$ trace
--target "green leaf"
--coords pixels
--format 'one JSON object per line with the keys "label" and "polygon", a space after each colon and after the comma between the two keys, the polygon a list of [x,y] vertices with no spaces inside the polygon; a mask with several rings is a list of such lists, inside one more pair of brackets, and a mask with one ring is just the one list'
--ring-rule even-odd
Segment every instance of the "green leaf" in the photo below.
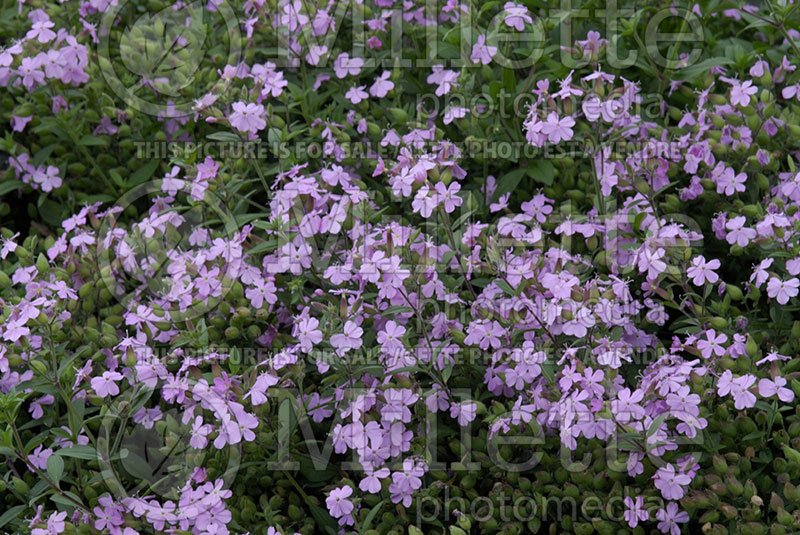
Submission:
{"label": "green leaf", "polygon": [[102,138],[95,136],[87,134],[79,139],[79,144],[85,146],[107,146],[108,144],[106,140]]}
{"label": "green leaf", "polygon": [[39,150],[31,160],[33,166],[37,167],[41,165],[47,158],[52,152],[58,144],[57,143],[53,143]]}
{"label": "green leaf", "polygon": [[373,507],[368,514],[363,523],[359,531],[362,533],[366,532],[369,528],[373,520],[382,507],[386,500],[382,500]]}
{"label": "green leaf", "polygon": [[133,173],[129,177],[127,182],[128,186],[135,186],[150,180],[153,175],[160,164],[160,160],[154,159],[149,161],[140,167]]}
{"label": "green leaf", "polygon": [[86,460],[98,460],[98,454],[92,447],[79,445],[59,450],[59,455],[69,457]]}
{"label": "green leaf", "polygon": [[12,507],[3,513],[0,517],[0,528],[4,526],[19,516],[26,507],[23,505],[18,505],[13,507]]}
{"label": "green leaf", "polygon": [[714,57],[702,61],[677,71],[677,76],[686,80],[691,80],[711,68],[716,66],[729,65],[734,63],[734,60],[724,57]]}
{"label": "green leaf", "polygon": [[552,185],[554,178],[554,168],[551,162],[547,160],[537,160],[530,163],[527,172],[528,176],[533,179],[546,185]]}
{"label": "green leaf", "polygon": [[516,92],[516,79],[515,75],[514,70],[508,68],[504,68],[502,76],[503,85],[507,92],[512,93],[512,94]]}
{"label": "green leaf", "polygon": [[501,196],[514,190],[518,185],[522,178],[528,170],[524,168],[517,168],[507,173],[501,177],[497,184],[497,188],[492,197],[492,202],[496,202]]}
{"label": "green leaf", "polygon": [[73,499],[71,500],[59,494],[55,494],[51,496],[51,500],[62,505],[68,506],[74,508],[77,503],[83,503],[81,499],[76,495],[69,491],[62,491],[65,495]]}
{"label": "green leaf", "polygon": [[393,316],[398,314],[407,313],[413,313],[413,309],[410,307],[402,305],[398,305],[396,306],[392,306],[387,308],[386,310],[382,311],[383,315],[387,316]]}
{"label": "green leaf", "polygon": [[237,143],[241,142],[241,138],[237,135],[232,132],[216,132],[206,136],[206,138],[214,141],[229,142],[233,142]]}
{"label": "green leaf", "polygon": [[0,184],[0,196],[6,195],[5,194],[18,189],[22,187],[23,183],[18,180],[11,180],[1,183]]}
{"label": "green leaf", "polygon": [[541,366],[542,374],[547,380],[550,384],[554,383],[555,370],[553,364],[545,362]]}
{"label": "green leaf", "polygon": [[63,459],[60,455],[56,453],[51,455],[47,460],[46,466],[46,470],[49,477],[58,485],[60,481],[64,471],[64,463]]}
{"label": "green leaf", "polygon": [[443,377],[445,383],[447,383],[452,374],[453,370],[453,364],[448,361],[446,366],[445,367],[442,371],[442,379]]}
{"label": "green leaf", "polygon": [[510,296],[515,296],[518,294],[515,291],[506,281],[502,280],[497,280],[499,281],[496,281],[497,286],[501,288],[504,292]]}

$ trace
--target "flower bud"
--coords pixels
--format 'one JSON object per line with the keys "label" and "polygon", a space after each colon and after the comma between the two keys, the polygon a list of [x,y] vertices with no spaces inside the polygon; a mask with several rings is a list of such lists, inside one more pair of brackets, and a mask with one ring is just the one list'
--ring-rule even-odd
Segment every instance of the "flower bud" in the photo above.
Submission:
{"label": "flower bud", "polygon": [[752,480],[748,479],[745,484],[743,490],[743,497],[752,503],[752,498],[756,497],[757,490]]}
{"label": "flower bud", "polygon": [[800,503],[800,489],[791,483],[787,481],[784,486],[784,495],[787,499],[792,501],[796,503]]}
{"label": "flower bud", "polygon": [[740,526],[742,535],[764,535],[766,532],[766,527],[762,523],[756,522],[749,522]]}
{"label": "flower bud", "polygon": [[636,190],[644,195],[646,195],[650,190],[650,186],[645,179],[641,179],[636,181],[635,180],[634,187]]}
{"label": "flower bud", "polygon": [[783,447],[783,451],[785,458],[789,461],[800,465],[800,452],[784,444]]}
{"label": "flower bud", "polygon": [[240,335],[240,331],[237,327],[231,326],[225,330],[225,335],[226,339],[231,340],[238,339]]}
{"label": "flower bud", "polygon": [[728,326],[728,320],[721,317],[717,316],[710,319],[710,324],[717,330],[725,330]]}
{"label": "flower bud", "polygon": [[732,495],[737,497],[742,495],[744,490],[744,486],[730,473],[726,478],[727,489]]}
{"label": "flower bud", "polygon": [[789,526],[793,524],[793,519],[791,515],[782,508],[779,508],[777,512],[777,519],[779,523],[785,526]]}
{"label": "flower bud", "polygon": [[28,485],[21,479],[17,477],[12,477],[12,484],[14,488],[17,493],[23,496],[27,496],[30,489]]}
{"label": "flower bud", "polygon": [[716,105],[720,106],[728,104],[728,100],[727,99],[724,95],[716,94],[711,94],[708,98],[709,102]]}
{"label": "flower bud", "polygon": [[737,114],[733,113],[728,113],[730,114],[725,114],[724,118],[729,125],[732,125],[737,127],[742,126],[744,122],[741,116]]}
{"label": "flower bud", "polygon": [[42,361],[38,360],[33,360],[29,362],[31,368],[32,368],[37,372],[42,375],[46,375],[47,371],[47,367],[46,366]]}
{"label": "flower bud", "polygon": [[746,347],[745,345],[747,355],[751,358],[755,358],[758,354],[758,346],[752,336],[748,333],[747,338]]}
{"label": "flower bud", "polygon": [[740,301],[743,297],[743,293],[741,289],[737,286],[732,284],[726,284],[726,294],[734,301]]}
{"label": "flower bud", "polygon": [[401,123],[406,123],[408,120],[408,114],[404,110],[400,108],[393,107],[388,110],[396,122]]}
{"label": "flower bud", "polygon": [[715,473],[722,475],[726,474],[728,471],[728,466],[727,462],[724,457],[718,454],[714,454],[712,457],[712,465]]}
{"label": "flower bud", "polygon": [[784,502],[777,493],[773,492],[771,494],[769,507],[772,511],[776,512],[784,508]]}
{"label": "flower bud", "polygon": [[712,123],[715,127],[719,128],[723,128],[724,127],[726,123],[724,119],[720,116],[716,114],[712,114],[710,115]]}
{"label": "flower bud", "polygon": [[720,510],[727,519],[733,519],[738,517],[738,512],[737,508],[727,503],[722,503],[719,507]]}

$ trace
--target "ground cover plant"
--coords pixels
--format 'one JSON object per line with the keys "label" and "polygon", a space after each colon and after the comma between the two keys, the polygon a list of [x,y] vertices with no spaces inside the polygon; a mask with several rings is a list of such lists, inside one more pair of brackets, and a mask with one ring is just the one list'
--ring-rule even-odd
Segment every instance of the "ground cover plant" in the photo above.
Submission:
{"label": "ground cover plant", "polygon": [[0,121],[6,126],[0,149],[0,530],[13,534],[401,534],[788,534],[800,531],[800,153],[800,15],[793,1],[735,2],[472,2],[252,0],[240,1],[17,0],[0,7]]}

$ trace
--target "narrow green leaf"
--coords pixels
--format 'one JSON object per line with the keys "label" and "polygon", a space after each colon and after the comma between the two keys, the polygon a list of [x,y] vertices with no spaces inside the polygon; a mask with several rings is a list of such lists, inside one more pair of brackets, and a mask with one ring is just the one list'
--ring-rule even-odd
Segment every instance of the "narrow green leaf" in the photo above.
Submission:
{"label": "narrow green leaf", "polygon": [[59,484],[64,471],[64,463],[63,459],[60,455],[56,453],[51,455],[47,460],[46,467],[46,471],[48,475],[53,481],[57,485]]}

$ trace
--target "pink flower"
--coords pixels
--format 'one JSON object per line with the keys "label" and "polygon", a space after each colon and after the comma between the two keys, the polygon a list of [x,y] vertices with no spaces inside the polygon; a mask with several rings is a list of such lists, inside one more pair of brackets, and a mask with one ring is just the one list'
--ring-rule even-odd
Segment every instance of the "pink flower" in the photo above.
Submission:
{"label": "pink flower", "polygon": [[434,209],[438,204],[436,196],[429,195],[430,191],[429,186],[425,185],[418,190],[412,203],[412,207],[413,211],[419,213],[422,217],[426,218],[430,217]]}
{"label": "pink flower", "polygon": [[353,489],[349,486],[345,485],[345,486],[333,489],[326,500],[326,505],[331,516],[335,518],[338,518],[350,515],[354,509],[354,505],[348,498],[353,494]]}
{"label": "pink flower", "polygon": [[507,207],[510,196],[510,192],[504,194],[498,198],[498,203],[490,203],[490,212],[493,213],[500,211]]}
{"label": "pink flower", "polygon": [[471,56],[472,63],[480,63],[484,65],[490,64],[494,55],[498,53],[498,48],[486,44],[486,36],[482,34],[478,36],[477,42],[473,46]]}
{"label": "pink flower", "polygon": [[307,353],[310,352],[313,346],[321,342],[323,337],[320,329],[319,328],[319,320],[315,318],[302,318],[297,324],[295,328],[295,335],[298,339],[301,350]]}
{"label": "pink flower", "polygon": [[787,381],[782,377],[778,376],[773,380],[764,378],[759,381],[758,388],[759,395],[763,397],[771,397],[777,394],[779,399],[787,403],[791,402],[794,398],[794,392],[790,389],[785,387]]}
{"label": "pink flower", "polygon": [[452,418],[456,418],[460,426],[464,427],[470,422],[474,420],[476,416],[477,404],[470,402],[463,402],[461,403],[453,403],[450,407],[450,415]]}
{"label": "pink flower", "polygon": [[322,56],[328,52],[327,46],[322,45],[320,46],[311,46],[306,56],[306,61],[311,65],[316,66],[319,62]]}
{"label": "pink flower", "polygon": [[264,117],[264,109],[263,105],[253,103],[235,102],[232,106],[234,111],[229,117],[230,124],[234,127],[241,131],[256,134],[267,126]]}
{"label": "pink flower", "polygon": [[769,274],[766,270],[771,266],[774,261],[775,260],[771,258],[767,258],[754,267],[754,270],[749,279],[749,282],[753,283],[755,287],[760,287],[764,282],[768,280]]}
{"label": "pink flower", "polygon": [[447,109],[444,114],[443,119],[443,123],[447,125],[454,121],[455,119],[459,119],[465,117],[466,113],[469,112],[469,108],[458,106],[454,106]]}
{"label": "pink flower", "polygon": [[270,304],[277,303],[276,288],[272,281],[261,279],[254,280],[254,287],[248,288],[245,293],[245,295],[255,309],[261,309],[265,301]]}
{"label": "pink flower", "polygon": [[391,75],[391,71],[384,71],[375,81],[369,90],[369,94],[377,98],[383,98],[395,87],[395,83],[388,79]]}
{"label": "pink flower", "polygon": [[359,483],[359,488],[363,491],[373,494],[377,494],[381,489],[380,479],[384,479],[390,475],[390,471],[386,466],[376,471],[374,469],[371,465],[366,465],[364,469],[366,476]]}
{"label": "pink flower", "polygon": [[688,486],[691,482],[692,478],[685,474],[680,473],[676,473],[674,466],[668,463],[665,467],[658,469],[656,473],[653,477],[655,486],[661,491],[663,497],[668,500],[677,500],[683,497],[685,492],[684,487]]}
{"label": "pink flower", "polygon": [[107,117],[103,117],[101,120],[99,125],[93,130],[93,135],[104,134],[114,135],[118,132],[118,128],[112,123],[111,119]]}
{"label": "pink flower", "polygon": [[383,330],[378,332],[377,339],[378,343],[381,344],[383,352],[388,354],[392,354],[403,349],[403,336],[407,329],[391,320],[386,323]]}
{"label": "pink flower", "polygon": [[261,96],[265,98],[269,96],[276,98],[282,94],[285,87],[288,86],[288,81],[283,78],[283,72],[271,70],[266,73],[262,82],[263,86],[261,90]]}
{"label": "pink flower", "polygon": [[337,78],[342,79],[349,75],[356,76],[359,74],[364,63],[364,60],[360,58],[353,58],[351,59],[347,53],[341,53],[334,62],[333,68]]}
{"label": "pink flower", "polygon": [[456,208],[462,204],[463,200],[458,194],[461,188],[460,184],[454,181],[448,187],[442,182],[436,183],[435,188],[436,193],[434,195],[437,199],[437,204],[443,204],[446,213],[452,213]]}
{"label": "pink flower", "polygon": [[734,399],[734,405],[736,409],[741,410],[755,406],[756,400],[756,396],[748,390],[756,381],[756,377],[749,374],[734,379],[731,383],[731,394]]}
{"label": "pink flower", "polygon": [[437,85],[435,93],[438,97],[449,93],[452,88],[458,85],[457,80],[459,76],[458,72],[451,70],[446,70],[443,65],[434,65],[432,69],[434,71],[427,78],[427,83]]}
{"label": "pink flower", "polygon": [[341,354],[351,349],[356,349],[362,347],[362,342],[361,337],[363,333],[363,329],[354,322],[349,320],[344,324],[343,333],[332,335],[330,341],[331,345],[337,349],[337,353]]}
{"label": "pink flower", "polygon": [[678,524],[690,521],[688,513],[684,511],[678,512],[678,504],[675,502],[670,502],[665,509],[659,509],[656,513],[656,517],[659,521],[657,526],[663,534],[677,535],[681,535],[681,530]]}
{"label": "pink flower", "polygon": [[415,459],[404,459],[403,466],[403,472],[396,472],[392,474],[392,482],[389,487],[390,497],[393,503],[402,503],[405,508],[410,507],[412,500],[412,495],[415,490],[421,487],[422,483],[421,478],[424,474],[425,470],[424,464],[415,462]]}
{"label": "pink flower", "polygon": [[498,321],[490,320],[479,320],[472,321],[467,329],[467,335],[464,342],[469,345],[478,345],[481,349],[486,350],[491,346],[496,349],[502,346],[501,336],[504,336],[505,331]]}
{"label": "pink flower", "polygon": [[612,402],[612,411],[617,421],[623,424],[630,422],[632,420],[637,421],[643,418],[646,414],[644,409],[640,404],[644,398],[644,394],[641,390],[637,389],[631,393],[630,388],[624,388],[617,393],[617,400]]}
{"label": "pink flower", "polygon": [[41,443],[28,457],[28,462],[33,466],[41,470],[46,470],[47,466],[47,461],[49,457],[53,454],[53,450],[49,448],[43,450],[43,446]]}
{"label": "pink flower", "polygon": [[290,32],[294,32],[305,25],[309,22],[309,17],[301,12],[303,5],[302,0],[293,0],[295,1],[285,3],[283,7],[283,13],[280,17],[280,23],[287,26]]}
{"label": "pink flower", "polygon": [[557,113],[554,111],[548,115],[546,122],[543,123],[541,127],[541,132],[547,136],[550,143],[558,143],[563,140],[567,141],[573,138],[573,133],[572,128],[575,124],[573,117],[567,116],[559,119]]}
{"label": "pink flower", "polygon": [[56,33],[50,29],[56,25],[52,21],[46,19],[32,23],[32,29],[28,31],[25,38],[29,40],[37,39],[41,43],[46,43],[56,38]]}
{"label": "pink flower", "polygon": [[747,179],[747,175],[743,173],[736,174],[733,168],[726,166],[723,162],[719,162],[712,171],[712,179],[716,184],[716,190],[718,194],[723,194],[730,196],[738,192],[744,192],[746,188],[745,183]]}
{"label": "pink flower", "polygon": [[731,104],[735,106],[737,105],[746,106],[750,104],[751,96],[757,93],[758,88],[752,85],[752,80],[748,80],[742,83],[733,80],[733,86],[731,89]]}
{"label": "pink flower", "polygon": [[697,256],[692,259],[692,266],[687,271],[687,275],[691,278],[694,285],[699,286],[703,286],[706,282],[711,283],[715,283],[719,280],[719,276],[712,270],[718,269],[722,263],[717,259],[713,259],[708,263],[703,256]]}
{"label": "pink flower", "polygon": [[13,115],[11,119],[12,127],[13,132],[22,132],[27,124],[32,120],[33,116],[19,116]]}
{"label": "pink flower", "polygon": [[47,519],[46,529],[36,528],[31,531],[32,535],[58,535],[64,532],[66,527],[66,512],[53,512]]}
{"label": "pink flower", "polygon": [[528,13],[528,9],[524,6],[511,1],[508,1],[504,6],[505,17],[504,21],[507,26],[514,28],[518,31],[523,31],[525,23],[533,23],[532,19]]}
{"label": "pink flower", "polygon": [[632,528],[636,527],[640,521],[646,521],[649,519],[649,515],[648,511],[644,509],[644,501],[643,496],[637,496],[635,500],[628,496],[624,500],[624,504],[627,508],[623,515],[625,520],[628,521],[628,525]]}
{"label": "pink flower", "polygon": [[18,245],[14,240],[19,237],[20,233],[16,232],[12,237],[7,239],[3,238],[2,241],[2,248],[0,248],[0,259],[6,259],[8,254],[12,253],[17,249]]}
{"label": "pink flower", "polygon": [[95,392],[100,398],[104,398],[107,396],[114,396],[118,394],[120,390],[116,382],[122,379],[123,377],[120,373],[113,371],[106,371],[99,377],[95,377],[91,379],[91,385]]}
{"label": "pink flower", "polygon": [[208,442],[207,436],[213,431],[213,426],[208,424],[204,424],[202,416],[196,416],[191,429],[189,445],[195,449],[203,449],[207,446]]}
{"label": "pink flower", "polygon": [[638,264],[639,273],[647,272],[647,279],[653,279],[666,270],[666,264],[662,259],[665,255],[665,251],[662,247],[654,251],[646,247],[642,252],[639,253]]}
{"label": "pink flower", "polygon": [[763,60],[759,60],[750,68],[749,72],[750,76],[755,78],[759,78],[764,75],[765,72],[769,72],[769,64]]}
{"label": "pink flower", "polygon": [[279,382],[279,378],[269,373],[264,372],[260,374],[251,388],[245,396],[245,398],[249,398],[253,406],[265,404],[268,398],[267,393],[267,389],[275,385]]}
{"label": "pink flower", "polygon": [[770,298],[774,298],[782,305],[787,303],[793,297],[798,295],[800,284],[800,280],[797,278],[793,278],[786,281],[783,281],[776,277],[771,277],[767,285],[767,293]]}
{"label": "pink flower", "polygon": [[753,239],[757,236],[756,230],[744,227],[746,220],[745,216],[737,216],[728,221],[724,226],[730,231],[725,238],[730,245],[735,243],[741,247],[746,247],[749,243]]}
{"label": "pink flower", "polygon": [[59,170],[56,166],[48,166],[45,171],[43,168],[36,169],[32,174],[33,181],[41,186],[42,191],[48,192],[61,186],[62,184],[62,179],[58,176]]}
{"label": "pink flower", "polygon": [[725,354],[725,348],[721,345],[728,341],[728,337],[723,333],[718,334],[712,329],[706,330],[706,339],[702,339],[697,342],[697,347],[701,352],[703,358],[710,359],[712,355],[721,356]]}
{"label": "pink flower", "polygon": [[366,86],[362,85],[363,86],[354,87],[350,88],[344,96],[354,104],[358,104],[369,97],[365,89]]}

